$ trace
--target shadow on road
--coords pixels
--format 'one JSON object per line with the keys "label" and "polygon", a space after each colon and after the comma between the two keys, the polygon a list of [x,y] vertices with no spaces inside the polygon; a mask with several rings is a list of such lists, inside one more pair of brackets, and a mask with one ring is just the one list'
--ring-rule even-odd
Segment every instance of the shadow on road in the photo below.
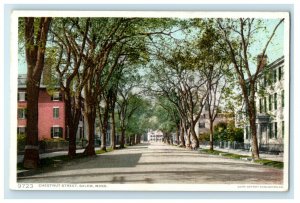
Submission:
{"label": "shadow on road", "polygon": [[95,168],[114,168],[131,167],[135,167],[139,161],[142,155],[141,153],[128,153],[124,154],[108,154],[97,156],[93,158],[88,160],[83,163],[82,160],[79,162],[73,161],[66,164],[65,167],[62,167],[61,171],[70,170],[90,169]]}

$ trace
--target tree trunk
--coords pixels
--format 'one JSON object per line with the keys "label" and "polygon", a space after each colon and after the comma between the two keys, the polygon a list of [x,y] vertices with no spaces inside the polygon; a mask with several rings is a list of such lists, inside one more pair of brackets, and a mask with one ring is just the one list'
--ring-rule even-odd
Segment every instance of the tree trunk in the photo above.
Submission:
{"label": "tree trunk", "polygon": [[180,125],[180,146],[185,147],[184,131],[184,129],[183,123],[181,120]]}
{"label": "tree trunk", "polygon": [[213,132],[214,134],[213,129],[213,122],[214,121],[210,120],[210,150],[214,150],[213,141],[214,143]]}
{"label": "tree trunk", "polygon": [[70,93],[71,92],[65,91],[65,102],[66,122],[66,129],[65,134],[66,132],[66,137],[69,136],[69,146],[68,155],[70,158],[74,158],[76,155],[76,136],[78,128],[81,112],[80,104],[81,102],[77,95],[77,97],[74,105],[72,108],[71,96]]}
{"label": "tree trunk", "polygon": [[95,111],[91,109],[85,114],[87,119],[88,125],[88,129],[89,141],[87,146],[84,152],[84,154],[88,156],[92,156],[96,154],[95,151],[95,144],[94,146],[95,140]]}
{"label": "tree trunk", "polygon": [[[103,115],[101,115],[100,106],[98,106],[98,114],[100,123],[101,133],[101,145],[100,149],[106,151],[106,144],[107,140],[106,140],[108,124],[108,121],[109,117],[108,119],[109,114],[108,109],[108,104],[107,102],[104,110]],[[103,116],[102,118],[100,117]]]}
{"label": "tree trunk", "polygon": [[136,133],[134,136],[134,144],[138,144],[138,135]]}
{"label": "tree trunk", "polygon": [[85,97],[84,104],[85,118],[87,119],[88,125],[88,131],[89,141],[87,146],[84,152],[84,154],[88,156],[92,156],[96,154],[95,151],[95,124],[96,112],[96,108],[97,102],[96,104],[95,99],[91,93],[91,87],[92,89],[91,81],[89,81],[89,82],[85,87]]}
{"label": "tree trunk", "polygon": [[114,149],[116,148],[116,144],[115,139],[116,141],[115,126],[115,120],[114,111],[112,111],[111,114],[111,136],[110,134],[111,138],[111,148]]}
{"label": "tree trunk", "polygon": [[189,130],[187,125],[185,123],[184,126],[184,132],[186,136],[186,144],[185,142],[186,146],[185,144],[186,148],[190,148],[191,143],[190,136],[190,130]]}
{"label": "tree trunk", "polygon": [[27,110],[28,108],[27,115],[27,131],[26,142],[24,158],[23,165],[24,163],[24,168],[37,168],[40,162],[39,161],[39,155],[38,134],[38,104],[39,90],[39,86],[37,86],[31,82],[30,83],[30,79],[27,83],[27,89],[31,91],[27,91]]}
{"label": "tree trunk", "polygon": [[124,148],[125,146],[125,128],[121,126],[121,131],[120,144],[120,148]]}
{"label": "tree trunk", "polygon": [[198,149],[199,147],[199,141],[195,131],[195,125],[192,121],[190,130],[192,137],[192,149]]}
{"label": "tree trunk", "polygon": [[259,151],[257,139],[256,121],[255,106],[253,101],[250,101],[249,108],[249,114],[250,126],[252,138],[252,158],[255,159],[259,159]]}
{"label": "tree trunk", "polygon": [[[52,18],[40,18],[39,26],[36,27],[35,22],[35,18],[31,17],[25,18],[24,31],[25,47],[25,51],[27,66],[27,88],[26,86],[27,94],[27,130],[25,151],[24,155],[23,164],[24,168],[37,168],[39,164],[39,156],[38,133],[38,109],[39,89],[41,77],[44,66],[44,62],[46,45],[48,32]],[[35,28],[38,28],[36,32]]]}
{"label": "tree trunk", "polygon": [[244,99],[245,102],[248,109],[246,110],[249,116],[249,121],[252,138],[252,146],[251,144],[252,152],[252,158],[255,159],[259,159],[259,151],[257,139],[256,121],[256,117],[255,98],[255,85],[252,83],[248,84],[250,85],[250,94],[248,97],[248,92],[246,84],[242,81],[240,81],[240,84],[242,88]]}
{"label": "tree trunk", "polygon": [[106,140],[107,133],[107,125],[105,125],[106,127],[102,126],[104,127],[101,127],[101,145],[100,149],[106,151],[106,146],[107,138]]}
{"label": "tree trunk", "polygon": [[176,142],[175,142],[178,146],[179,144],[180,130],[180,123],[177,123],[176,132]]}

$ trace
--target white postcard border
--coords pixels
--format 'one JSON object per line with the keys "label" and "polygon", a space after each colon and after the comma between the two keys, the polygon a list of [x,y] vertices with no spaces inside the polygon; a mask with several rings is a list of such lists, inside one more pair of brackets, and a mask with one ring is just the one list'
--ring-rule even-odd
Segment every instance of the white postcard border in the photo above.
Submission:
{"label": "white postcard border", "polygon": [[[17,102],[17,86],[18,64],[18,50],[18,17],[23,17],[27,16],[36,17],[45,16],[60,17],[145,17],[164,17],[187,18],[228,18],[249,17],[275,19],[276,18],[285,18],[284,27],[284,47],[285,73],[290,73],[290,64],[289,60],[290,54],[290,17],[288,12],[232,12],[194,11],[106,11],[58,11],[36,10],[14,10],[11,15],[11,40],[10,44],[11,48],[10,69],[10,99],[11,103],[10,116],[10,131],[11,135],[17,134]],[[14,190],[78,190],[125,191],[282,191],[288,191],[289,187],[289,153],[284,153],[283,185],[274,185],[220,184],[124,184],[80,184],[60,183],[54,186],[57,183],[43,183],[44,185],[32,183],[17,183],[17,170],[16,166],[17,160],[17,141],[16,136],[10,136],[10,163],[9,180],[10,188]],[[289,74],[284,74],[285,80],[284,85],[286,91],[285,102],[286,106],[284,116],[288,117],[285,124],[289,129],[290,109],[289,101],[290,95],[290,85]],[[289,130],[285,130],[284,142],[284,152],[289,152]]]}

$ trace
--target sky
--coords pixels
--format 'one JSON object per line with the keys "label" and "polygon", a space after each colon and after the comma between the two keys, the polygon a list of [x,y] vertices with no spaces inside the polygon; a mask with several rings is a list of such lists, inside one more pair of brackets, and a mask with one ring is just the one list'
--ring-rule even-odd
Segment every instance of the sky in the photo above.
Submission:
{"label": "sky", "polygon": [[[271,63],[282,56],[283,56],[284,50],[284,23],[282,23],[278,28],[276,33],[274,37],[267,50],[268,60],[269,63]],[[279,20],[280,19],[269,19],[265,21],[267,27],[266,32],[261,32],[256,35],[256,38],[254,43],[251,47],[250,51],[251,55],[256,56],[261,53],[263,48],[267,41],[268,37],[269,36]],[[26,74],[27,70],[26,64],[24,56],[24,52],[17,55],[19,56],[18,63],[18,74]],[[254,69],[256,66],[256,61],[252,61],[251,63],[250,61],[250,66]]]}

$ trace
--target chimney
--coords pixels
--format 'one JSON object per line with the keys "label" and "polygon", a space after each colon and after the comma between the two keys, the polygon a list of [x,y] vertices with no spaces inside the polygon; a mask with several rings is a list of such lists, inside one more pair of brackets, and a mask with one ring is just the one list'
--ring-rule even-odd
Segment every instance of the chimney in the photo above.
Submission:
{"label": "chimney", "polygon": [[[267,65],[268,61],[268,56],[266,55],[265,54],[263,58],[261,53],[260,55],[257,56],[257,67],[260,69],[262,69]],[[260,67],[258,67],[260,63],[260,61],[262,61]]]}
{"label": "chimney", "polygon": [[45,58],[45,63],[42,74],[41,83],[43,85],[49,85],[51,83],[51,79],[52,75],[51,72],[51,63],[49,59]]}

